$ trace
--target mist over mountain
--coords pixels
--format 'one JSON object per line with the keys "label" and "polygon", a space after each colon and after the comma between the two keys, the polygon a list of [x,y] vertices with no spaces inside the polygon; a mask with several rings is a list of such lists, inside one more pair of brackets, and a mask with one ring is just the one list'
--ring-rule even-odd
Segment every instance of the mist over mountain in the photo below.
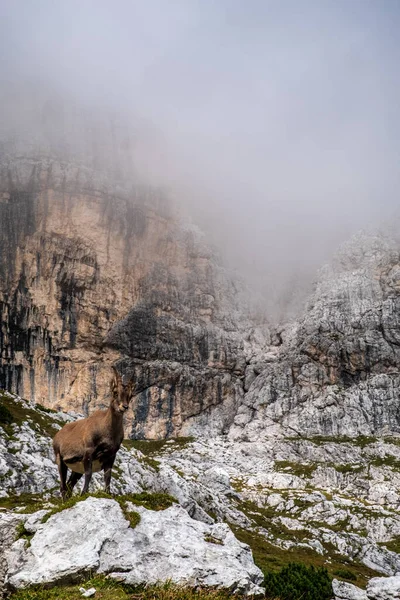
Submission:
{"label": "mist over mountain", "polygon": [[306,296],[318,269],[339,245],[355,232],[393,214],[398,208],[399,96],[397,35],[400,10],[395,1],[315,2],[250,2],[174,2],[167,8],[163,2],[80,2],[56,3],[44,0],[38,3],[3,2],[0,8],[1,58],[0,68],[1,136],[4,150],[51,152],[56,157],[89,163],[91,167],[160,187],[182,205],[234,269],[262,296],[271,319],[284,320]]}

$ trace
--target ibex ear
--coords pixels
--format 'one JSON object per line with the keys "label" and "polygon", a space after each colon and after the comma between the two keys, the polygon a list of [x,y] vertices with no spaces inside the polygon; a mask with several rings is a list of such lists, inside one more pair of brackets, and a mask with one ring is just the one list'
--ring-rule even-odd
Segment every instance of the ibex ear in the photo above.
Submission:
{"label": "ibex ear", "polygon": [[113,396],[118,394],[119,387],[119,383],[121,379],[120,375],[117,370],[114,366],[112,366],[113,372],[113,376],[111,380],[110,385],[111,392]]}
{"label": "ibex ear", "polygon": [[129,400],[133,397],[134,393],[135,386],[133,380],[130,380],[128,384],[127,389]]}

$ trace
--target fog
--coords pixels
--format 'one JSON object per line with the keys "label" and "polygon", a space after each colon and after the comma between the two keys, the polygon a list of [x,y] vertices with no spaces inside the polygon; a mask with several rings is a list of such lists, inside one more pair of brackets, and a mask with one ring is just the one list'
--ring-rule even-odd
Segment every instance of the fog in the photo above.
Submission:
{"label": "fog", "polygon": [[[118,168],[167,189],[207,233],[224,258],[264,299],[271,318],[284,318],[340,243],[353,233],[398,213],[400,176],[400,4],[397,0],[2,0],[0,4],[0,136],[8,137],[13,130],[21,139],[50,138],[53,148],[67,147],[78,156],[88,135],[92,145],[103,147],[112,168]],[[93,144],[93,130],[104,131],[122,141],[110,150],[106,144]]]}

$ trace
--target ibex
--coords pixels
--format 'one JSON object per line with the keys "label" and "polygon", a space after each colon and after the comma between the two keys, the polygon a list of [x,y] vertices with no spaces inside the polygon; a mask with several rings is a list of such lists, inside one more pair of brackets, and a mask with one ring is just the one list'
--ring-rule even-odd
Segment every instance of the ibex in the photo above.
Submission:
{"label": "ibex", "polygon": [[[124,436],[123,427],[123,416],[133,395],[133,387],[132,382],[124,386],[121,377],[117,370],[113,367],[114,373],[111,383],[111,400],[108,410],[98,410],[88,417],[65,425],[62,429],[58,431],[53,440],[53,446],[61,480],[60,490],[63,500],[71,495],[74,486],[84,473],[85,479],[82,494],[87,493],[93,472],[104,470],[105,491],[109,493],[112,469],[116,455]],[[66,482],[68,468],[73,472]]]}

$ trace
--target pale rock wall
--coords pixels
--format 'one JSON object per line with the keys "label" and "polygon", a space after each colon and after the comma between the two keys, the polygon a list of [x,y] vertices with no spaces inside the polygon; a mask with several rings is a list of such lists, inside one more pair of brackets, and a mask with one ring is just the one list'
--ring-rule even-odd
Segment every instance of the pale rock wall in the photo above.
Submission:
{"label": "pale rock wall", "polygon": [[86,413],[109,404],[108,389],[112,364],[117,363],[127,377],[133,377],[137,386],[127,433],[140,437],[159,437],[190,433],[200,426],[218,432],[228,429],[242,397],[246,360],[243,338],[254,326],[240,309],[238,290],[219,265],[195,228],[181,223],[176,207],[159,191],[134,185],[130,182],[119,183],[82,166],[54,161],[48,158],[16,158],[2,155],[0,166],[0,387],[52,408],[73,410]]}

